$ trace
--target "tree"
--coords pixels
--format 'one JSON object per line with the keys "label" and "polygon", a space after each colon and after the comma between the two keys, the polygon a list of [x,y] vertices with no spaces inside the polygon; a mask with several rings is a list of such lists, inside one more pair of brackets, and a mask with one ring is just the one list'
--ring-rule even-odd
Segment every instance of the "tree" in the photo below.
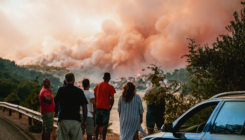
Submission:
{"label": "tree", "polygon": [[12,93],[11,94],[7,96],[4,100],[6,102],[18,105],[20,104],[20,100],[18,96],[16,94]]}
{"label": "tree", "polygon": [[33,85],[31,84],[34,84],[30,81],[27,80],[23,81],[18,85],[18,96],[20,97],[21,101],[25,101],[26,98],[32,93],[32,89]]}
{"label": "tree", "polygon": [[28,96],[25,102],[25,106],[36,111],[38,111],[39,107],[40,107],[39,100],[39,93],[42,87],[42,86],[40,83],[39,85],[38,78],[37,76],[36,79],[31,80],[32,82],[33,87],[32,90],[31,94]]}
{"label": "tree", "polygon": [[[175,81],[169,86],[159,84],[167,77],[159,67],[155,65],[151,65],[148,69],[151,69],[153,72],[150,77],[151,78],[155,76],[159,77],[153,82],[157,83],[155,88],[157,91],[146,95],[143,99],[146,101],[157,105],[165,100],[166,102],[165,118],[167,122],[171,122],[178,118],[182,114],[188,109],[197,103],[209,98],[218,93],[226,91],[232,91],[245,90],[245,67],[244,63],[245,59],[245,7],[241,12],[241,16],[240,19],[237,12],[234,13],[235,20],[231,21],[231,25],[229,25],[225,28],[232,34],[230,35],[222,35],[220,36],[222,39],[217,38],[217,42],[211,47],[207,45],[201,48],[199,44],[195,44],[195,40],[189,39],[191,42],[189,45],[189,54],[182,56],[187,58],[187,63],[188,61],[187,69],[189,73],[189,77],[191,81],[191,94],[190,96],[185,96],[185,90],[190,90],[184,86],[183,91],[178,93],[179,89],[182,85]],[[202,115],[208,115],[204,112],[197,118],[202,118]],[[245,1],[241,3],[245,6]],[[173,75],[168,74],[169,77]],[[189,85],[190,83],[186,83]]]}
{"label": "tree", "polygon": [[[189,45],[189,53],[181,57],[187,57],[187,68],[189,72],[193,87],[191,92],[193,96],[203,100],[203,99],[207,99],[214,95],[218,93],[229,91],[234,91],[245,90],[245,63],[244,65],[245,57],[245,8],[241,10],[241,14],[240,19],[237,12],[233,13],[234,21],[231,21],[230,24],[225,28],[231,33],[227,35],[220,35],[220,38],[217,38],[217,42],[215,42],[210,48],[207,44],[202,47],[198,44],[196,44],[194,39],[188,39],[192,42]],[[245,3],[243,2],[241,3],[245,6]]]}
{"label": "tree", "polygon": [[[29,108],[35,110],[33,111],[38,111],[40,109],[39,98],[39,93],[42,87],[42,86],[43,85],[39,84],[38,77],[34,78],[36,79],[31,80],[33,87],[31,94],[28,96],[25,102],[25,106]],[[39,133],[42,131],[42,127],[41,122],[37,121],[38,120],[33,120],[33,125],[28,128],[28,129],[30,132]]]}
{"label": "tree", "polygon": [[0,89],[1,93],[0,91],[0,96],[4,98],[8,96],[10,94],[11,94],[14,88],[13,83],[12,85],[11,81],[7,80],[3,79],[5,80],[1,80],[0,83]]}
{"label": "tree", "polygon": [[185,97],[185,94],[182,92],[180,90],[183,85],[182,83],[175,81],[177,80],[172,80],[172,83],[168,86],[165,85],[164,80],[165,78],[166,80],[166,76],[162,70],[157,66],[153,64],[150,64],[152,65],[146,68],[150,69],[153,73],[150,73],[149,80],[150,80],[154,77],[158,77],[151,81],[155,84],[154,88],[153,86],[154,92],[151,92],[145,95],[146,96],[142,99],[151,104],[159,105],[160,104],[164,105],[166,102],[165,109],[165,113],[163,117],[165,118],[166,122],[172,122],[175,120],[182,114],[195,104],[195,98],[191,97]]}

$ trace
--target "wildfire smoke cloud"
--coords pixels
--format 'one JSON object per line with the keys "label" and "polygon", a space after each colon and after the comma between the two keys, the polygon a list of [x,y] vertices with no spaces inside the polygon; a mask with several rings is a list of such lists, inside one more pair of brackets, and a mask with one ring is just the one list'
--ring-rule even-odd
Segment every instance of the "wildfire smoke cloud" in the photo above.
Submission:
{"label": "wildfire smoke cloud", "polygon": [[[161,67],[168,70],[186,66],[185,59],[180,57],[188,52],[188,43],[187,38],[195,38],[200,44],[207,43],[212,43],[219,34],[227,34],[225,28],[233,18],[232,13],[241,9],[240,0],[197,0],[199,1],[191,0],[142,0],[120,1],[103,4],[101,11],[108,9],[104,14],[111,14],[113,18],[103,20],[100,31],[95,30],[93,34],[87,35],[82,34],[83,30],[75,34],[71,24],[59,26],[57,22],[49,21],[58,25],[57,29],[48,31],[43,34],[41,40],[33,38],[28,42],[28,36],[23,39],[19,45],[23,45],[21,53],[12,52],[11,58],[17,59],[18,64],[29,64],[44,65],[66,67],[74,67],[88,71],[109,71],[116,75],[128,75],[133,74],[152,63],[163,66]],[[40,20],[44,20],[46,16],[40,16]],[[36,45],[40,47],[33,47],[28,51],[30,46]],[[73,2],[72,5],[79,5],[78,2]],[[0,40],[0,44],[9,44]],[[11,56],[0,54],[6,58]],[[16,45],[9,43],[10,47]],[[16,55],[22,55],[17,57],[12,57]],[[59,34],[62,29],[62,36]],[[91,27],[92,31],[95,27]],[[60,6],[57,1],[58,6]]]}

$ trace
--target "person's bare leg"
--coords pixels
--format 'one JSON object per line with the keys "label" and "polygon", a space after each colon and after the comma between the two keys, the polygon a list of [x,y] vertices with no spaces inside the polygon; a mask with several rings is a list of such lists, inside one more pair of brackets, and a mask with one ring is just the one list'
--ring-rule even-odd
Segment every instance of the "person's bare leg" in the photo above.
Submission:
{"label": "person's bare leg", "polygon": [[45,140],[45,135],[44,134],[45,132],[43,130],[42,135],[42,140]]}
{"label": "person's bare leg", "polygon": [[100,137],[103,137],[103,127],[100,127],[99,132]]}
{"label": "person's bare leg", "polygon": [[139,130],[137,130],[133,138],[133,140],[139,140],[138,131]]}
{"label": "person's bare leg", "polygon": [[102,130],[103,134],[103,140],[106,140],[107,128],[107,126],[103,126],[102,129],[103,127],[103,132]]}
{"label": "person's bare leg", "polygon": [[50,133],[46,132],[44,134],[44,140],[50,140]]}
{"label": "person's bare leg", "polygon": [[92,135],[87,135],[87,140],[92,140]]}
{"label": "person's bare leg", "polygon": [[148,131],[148,135],[153,134],[153,129],[147,129]]}
{"label": "person's bare leg", "polygon": [[94,129],[94,132],[96,140],[98,140],[99,128],[100,128],[97,124]]}

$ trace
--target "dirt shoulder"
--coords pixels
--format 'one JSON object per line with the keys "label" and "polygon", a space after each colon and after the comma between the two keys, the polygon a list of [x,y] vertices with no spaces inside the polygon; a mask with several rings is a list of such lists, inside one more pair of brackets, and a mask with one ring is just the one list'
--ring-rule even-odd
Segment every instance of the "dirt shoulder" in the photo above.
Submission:
{"label": "dirt shoulder", "polygon": [[[21,119],[19,119],[19,115],[18,112],[15,112],[13,111],[11,116],[9,116],[9,111],[7,109],[3,112],[2,113],[2,108],[0,108],[0,115],[14,124],[20,128],[24,131],[29,134],[36,140],[41,140],[41,133],[36,133],[28,132],[28,126],[29,128],[28,121],[28,117],[24,115],[23,114]],[[119,140],[120,138],[121,137],[117,134],[107,134],[107,138],[105,139],[110,140]],[[84,134],[83,139],[86,140],[86,135],[85,136]],[[55,139],[55,137],[52,138]]]}

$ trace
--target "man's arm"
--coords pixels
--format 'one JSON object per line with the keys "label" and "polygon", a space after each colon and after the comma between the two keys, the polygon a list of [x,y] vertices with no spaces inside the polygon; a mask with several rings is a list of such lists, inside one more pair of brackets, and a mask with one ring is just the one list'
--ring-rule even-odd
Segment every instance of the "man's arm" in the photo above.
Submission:
{"label": "man's arm", "polygon": [[140,114],[140,124],[142,124],[143,120],[143,114]]}
{"label": "man's arm", "polygon": [[95,117],[96,111],[96,107],[95,98],[91,98],[90,101],[93,105],[93,112],[89,112],[93,114],[93,117]]}
{"label": "man's arm", "polygon": [[84,127],[85,129],[86,125],[87,113],[87,105],[84,105],[82,106],[83,110],[83,118],[82,127]]}
{"label": "man's arm", "polygon": [[45,106],[47,106],[51,104],[52,103],[52,99],[50,95],[46,95],[44,98],[43,96],[44,100],[43,98],[43,103],[41,103]]}
{"label": "man's arm", "polygon": [[60,104],[60,90],[59,88],[55,97],[54,96],[55,110],[55,118],[57,116],[58,112],[58,107]]}
{"label": "man's arm", "polygon": [[97,97],[96,99],[96,93],[94,91],[95,103],[96,107],[97,105],[96,101]]}
{"label": "man's arm", "polygon": [[111,94],[110,97],[110,110],[111,110],[114,104],[114,94]]}

